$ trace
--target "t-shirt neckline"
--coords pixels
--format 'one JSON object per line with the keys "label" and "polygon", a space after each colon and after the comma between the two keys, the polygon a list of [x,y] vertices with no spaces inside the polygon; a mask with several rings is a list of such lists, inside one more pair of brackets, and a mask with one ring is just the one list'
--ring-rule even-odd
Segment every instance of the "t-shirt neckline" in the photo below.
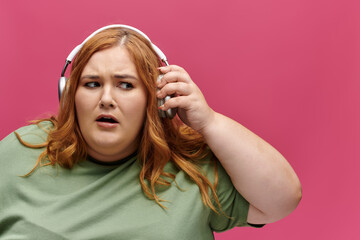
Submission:
{"label": "t-shirt neckline", "polygon": [[135,152],[124,158],[118,160],[107,162],[96,159],[89,155],[87,155],[87,160],[94,163],[105,166],[115,166],[120,165],[134,158],[138,153],[136,150]]}

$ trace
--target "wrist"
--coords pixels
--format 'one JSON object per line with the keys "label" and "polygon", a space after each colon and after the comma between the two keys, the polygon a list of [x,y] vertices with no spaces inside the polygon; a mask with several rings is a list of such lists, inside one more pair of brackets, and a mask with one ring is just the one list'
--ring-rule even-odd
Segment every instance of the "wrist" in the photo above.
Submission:
{"label": "wrist", "polygon": [[214,130],[215,130],[217,125],[218,119],[220,114],[216,112],[211,109],[210,110],[209,116],[205,119],[207,119],[205,123],[202,128],[198,130],[199,133],[203,135],[205,139],[206,139],[212,135]]}

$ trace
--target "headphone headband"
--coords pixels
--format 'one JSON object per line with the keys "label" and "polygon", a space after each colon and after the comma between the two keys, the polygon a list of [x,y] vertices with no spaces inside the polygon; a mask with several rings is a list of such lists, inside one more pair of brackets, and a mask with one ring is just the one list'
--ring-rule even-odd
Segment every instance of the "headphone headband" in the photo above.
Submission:
{"label": "headphone headband", "polygon": [[97,30],[87,37],[82,43],[78,45],[71,51],[66,60],[68,63],[68,64],[72,62],[72,61],[76,55],[87,41],[93,37],[93,36],[102,31],[107,29],[114,28],[124,28],[132,30],[138,33],[149,41],[152,47],[162,61],[167,65],[168,65],[166,56],[165,55],[157,46],[153,44],[148,36],[144,33],[138,29],[131,26],[119,24],[115,24],[111,25],[105,26]]}

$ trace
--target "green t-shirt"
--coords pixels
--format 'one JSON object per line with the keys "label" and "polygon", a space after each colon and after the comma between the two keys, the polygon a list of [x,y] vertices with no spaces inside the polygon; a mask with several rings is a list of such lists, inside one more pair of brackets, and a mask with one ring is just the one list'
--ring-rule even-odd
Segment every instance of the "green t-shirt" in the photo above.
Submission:
{"label": "green t-shirt", "polygon": [[[222,166],[218,164],[218,180],[217,193],[223,210],[231,219],[213,212],[203,204],[198,186],[188,178],[184,172],[178,170],[171,162],[165,166],[165,171],[175,173],[178,186],[185,191],[181,191],[173,181],[169,188],[162,188],[157,192],[159,197],[170,202],[162,202],[168,209],[164,211],[154,200],[150,200],[144,195],[139,182],[140,167],[135,156],[131,157],[115,166],[104,166],[89,160],[82,160],[70,170],[54,166],[47,166],[39,168],[29,177],[21,177],[29,172],[34,166],[39,155],[44,149],[34,149],[23,146],[12,133],[0,142],[0,239],[28,239],[47,240],[74,239],[78,240],[103,239],[146,239],[150,240],[171,239],[213,239],[213,231],[219,232],[228,230],[236,226],[247,226],[247,216],[249,204],[236,190]],[[35,144],[44,142],[48,135],[36,125],[30,125],[17,130],[24,141]],[[204,163],[201,167],[213,184],[214,181],[214,164]],[[50,127],[49,123],[41,123],[45,127]]]}

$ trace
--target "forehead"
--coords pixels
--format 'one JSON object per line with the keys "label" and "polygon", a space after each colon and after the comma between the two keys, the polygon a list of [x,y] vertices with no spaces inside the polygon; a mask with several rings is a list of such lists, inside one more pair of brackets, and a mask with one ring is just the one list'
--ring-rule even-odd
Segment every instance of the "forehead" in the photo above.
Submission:
{"label": "forehead", "polygon": [[92,55],[83,70],[83,74],[94,71],[99,73],[109,71],[113,72],[116,71],[126,71],[130,73],[136,74],[136,68],[130,57],[128,51],[125,47],[117,45],[113,47],[103,50],[97,52]]}

